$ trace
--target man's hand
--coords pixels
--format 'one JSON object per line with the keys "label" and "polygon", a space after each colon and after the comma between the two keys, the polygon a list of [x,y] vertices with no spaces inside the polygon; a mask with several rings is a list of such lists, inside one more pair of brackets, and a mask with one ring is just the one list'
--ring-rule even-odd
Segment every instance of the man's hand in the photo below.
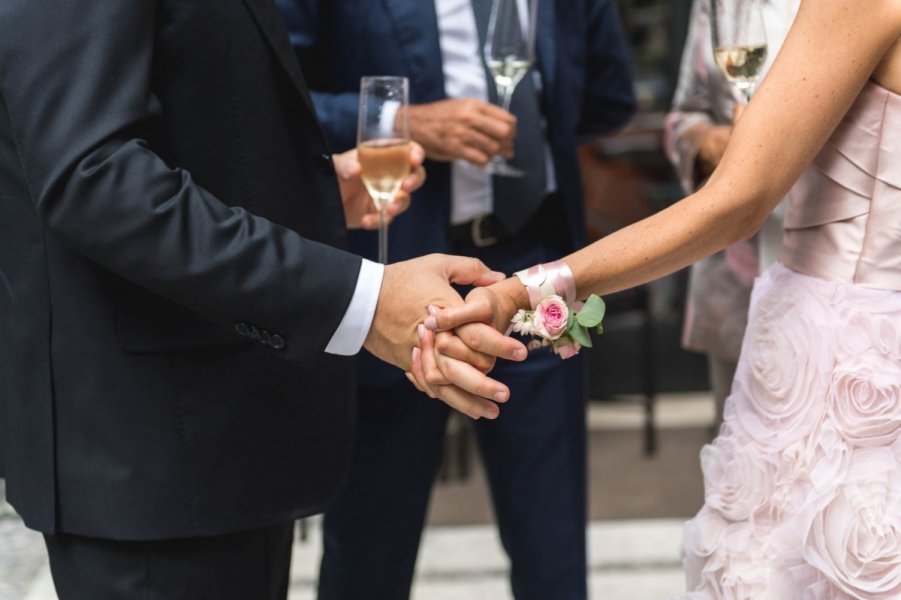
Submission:
{"label": "man's hand", "polygon": [[747,105],[736,102],[733,108],[732,126],[726,125],[700,125],[696,135],[700,135],[700,140],[696,163],[699,176],[704,179],[711,175],[721,160],[731,137],[732,129],[737,123]]}
{"label": "man's hand", "polygon": [[[357,149],[332,155],[342,197],[347,227],[352,228],[374,229],[378,228],[378,217],[374,202],[363,184],[361,177],[361,167],[357,157]],[[387,223],[409,207],[411,193],[423,185],[426,177],[425,170],[422,165],[425,155],[424,149],[413,141],[410,155],[411,173],[404,181],[394,200],[386,208]]]}
{"label": "man's hand", "polygon": [[492,104],[473,99],[449,99],[426,104],[408,106],[407,112],[411,137],[424,147],[427,155],[431,160],[446,161],[462,159],[478,165],[484,165],[497,153],[511,158],[516,128],[516,117]]}
{"label": "man's hand", "polygon": [[[428,307],[442,308],[463,305],[463,300],[449,284],[488,285],[503,278],[502,274],[492,272],[477,259],[440,255],[436,254],[386,266],[373,324],[363,346],[374,355],[409,372],[425,338],[432,339],[421,323],[429,315]],[[439,397],[456,409],[474,418],[482,417],[495,418],[499,411],[493,401],[504,402],[509,396],[509,390],[506,386],[487,377],[482,370],[486,365],[486,355],[520,360],[525,357],[525,349],[520,342],[507,337],[495,330],[486,327],[478,335],[482,348],[475,352],[466,348],[464,344],[451,344],[462,354],[462,360],[457,360],[443,380],[448,384]]]}
{"label": "man's hand", "polygon": [[706,127],[701,137],[696,161],[698,173],[703,180],[711,175],[716,168],[723,156],[731,136],[732,127],[727,125],[712,125]]}

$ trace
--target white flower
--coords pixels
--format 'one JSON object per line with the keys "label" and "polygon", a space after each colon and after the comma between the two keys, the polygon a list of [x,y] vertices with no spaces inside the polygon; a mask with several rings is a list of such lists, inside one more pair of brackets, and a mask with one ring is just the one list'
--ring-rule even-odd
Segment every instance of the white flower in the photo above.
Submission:
{"label": "white flower", "polygon": [[526,311],[521,309],[511,318],[512,330],[513,331],[522,335],[527,336],[532,333],[532,315],[531,311]]}

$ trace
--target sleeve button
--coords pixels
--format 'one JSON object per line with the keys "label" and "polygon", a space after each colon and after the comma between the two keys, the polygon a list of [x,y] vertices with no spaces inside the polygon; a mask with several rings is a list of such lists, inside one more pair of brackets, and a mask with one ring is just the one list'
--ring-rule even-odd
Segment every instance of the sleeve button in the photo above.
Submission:
{"label": "sleeve button", "polygon": [[246,323],[240,322],[235,325],[235,329],[238,334],[244,336],[248,336],[250,332],[248,327]]}
{"label": "sleeve button", "polygon": [[276,334],[271,336],[271,342],[270,344],[273,349],[278,350],[283,350],[285,347],[285,340],[280,335]]}

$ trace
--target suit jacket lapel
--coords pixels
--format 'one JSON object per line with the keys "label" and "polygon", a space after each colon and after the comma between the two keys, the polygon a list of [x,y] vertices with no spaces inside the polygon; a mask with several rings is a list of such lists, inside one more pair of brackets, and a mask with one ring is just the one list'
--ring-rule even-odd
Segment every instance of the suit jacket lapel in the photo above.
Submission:
{"label": "suit jacket lapel", "polygon": [[393,26],[396,39],[403,49],[407,64],[407,72],[410,79],[411,92],[415,91],[417,98],[411,100],[415,102],[432,101],[445,97],[441,52],[439,41],[437,17],[433,0],[381,0]]}
{"label": "suit jacket lapel", "polygon": [[274,54],[309,110],[315,115],[315,109],[297,59],[290,44],[287,31],[279,13],[271,0],[243,0],[250,13]]}

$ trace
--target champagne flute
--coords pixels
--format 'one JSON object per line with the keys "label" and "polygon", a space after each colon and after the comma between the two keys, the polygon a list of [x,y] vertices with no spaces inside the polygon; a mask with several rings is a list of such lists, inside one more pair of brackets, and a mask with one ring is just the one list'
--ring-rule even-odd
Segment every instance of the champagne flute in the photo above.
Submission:
{"label": "champagne flute", "polygon": [[410,172],[410,138],[406,110],[409,100],[409,85],[406,77],[362,77],[360,91],[357,144],[358,158],[362,168],[362,180],[373,200],[378,213],[378,259],[381,264],[388,264],[388,240],[385,210],[397,193],[403,181]]}
{"label": "champagne flute", "polygon": [[[487,68],[494,80],[500,105],[504,110],[509,111],[512,97],[516,87],[529,70],[534,61],[537,9],[537,0],[527,0],[529,7],[529,13],[524,27],[519,15],[518,0],[494,0],[489,20],[483,52]],[[501,156],[495,155],[485,168],[489,173],[508,176],[523,176],[522,171],[512,166]]]}
{"label": "champagne flute", "polygon": [[759,78],[767,57],[767,44],[761,4],[761,0],[711,0],[711,28],[715,63],[724,75],[742,95],[746,103],[750,101],[753,88]]}

